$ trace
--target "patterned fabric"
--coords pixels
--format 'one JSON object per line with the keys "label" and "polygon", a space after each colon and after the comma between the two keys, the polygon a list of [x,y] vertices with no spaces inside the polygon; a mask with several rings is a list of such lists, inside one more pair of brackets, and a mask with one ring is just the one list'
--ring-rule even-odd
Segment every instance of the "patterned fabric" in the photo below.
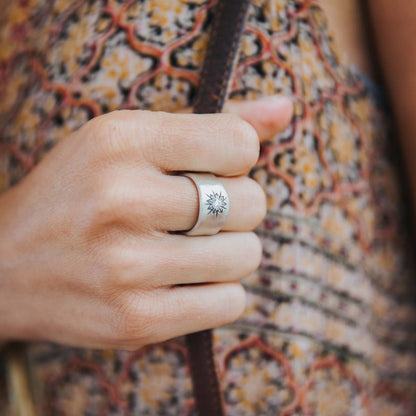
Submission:
{"label": "patterned fabric", "polygon": [[[228,415],[371,416],[414,415],[416,391],[416,325],[411,265],[400,198],[401,181],[393,161],[395,138],[390,132],[390,116],[369,91],[359,72],[338,50],[328,30],[324,14],[316,0],[253,0],[242,39],[241,55],[233,79],[230,97],[247,99],[281,92],[295,99],[295,114],[289,129],[262,144],[260,159],[249,175],[262,185],[268,197],[268,214],[256,231],[265,246],[261,268],[243,281],[249,295],[245,314],[236,322],[214,330],[215,348]],[[207,0],[17,0],[4,4],[0,33],[0,185],[3,190],[19,181],[53,145],[94,116],[122,107],[172,111],[192,105],[209,32],[214,2]],[[47,343],[31,343],[28,347],[40,415],[196,415],[184,337],[180,337],[163,343],[147,346],[135,352],[86,350]]]}

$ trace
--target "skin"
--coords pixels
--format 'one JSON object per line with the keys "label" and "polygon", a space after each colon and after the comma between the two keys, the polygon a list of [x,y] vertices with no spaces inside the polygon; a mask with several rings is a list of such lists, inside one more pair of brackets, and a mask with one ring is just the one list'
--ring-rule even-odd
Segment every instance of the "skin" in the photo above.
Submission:
{"label": "skin", "polygon": [[354,63],[363,71],[373,78],[377,78],[378,74],[374,64],[373,52],[368,29],[368,24],[366,21],[365,11],[362,0],[320,0],[319,3],[327,17],[329,29],[334,38],[339,50],[346,56],[349,62]]}
{"label": "skin", "polygon": [[414,167],[414,156],[416,152],[416,132],[415,113],[414,109],[416,100],[416,44],[415,40],[416,32],[416,3],[412,0],[404,0],[397,2],[390,0],[319,0],[328,18],[329,27],[339,47],[348,57],[350,61],[355,63],[365,72],[378,82],[383,85],[388,94],[390,104],[394,117],[395,127],[403,161],[403,173],[407,182],[402,184],[409,203],[413,228],[416,233],[416,171]]}
{"label": "skin", "polygon": [[383,77],[388,91],[397,129],[397,138],[400,143],[407,180],[405,191],[409,194],[413,204],[413,223],[414,233],[416,233],[416,174],[414,158],[416,151],[416,129],[415,114],[416,92],[416,3],[411,0],[403,0],[399,2],[394,2],[390,0],[366,0],[376,50],[380,64]]}
{"label": "skin", "polygon": [[[291,119],[293,108],[291,100],[270,98],[257,101],[227,101],[224,114],[188,114],[192,109],[185,109],[183,114],[134,110],[117,111],[95,118],[57,144],[23,180],[0,196],[0,340],[47,340],[79,347],[133,349],[188,333],[227,324],[237,319],[245,309],[245,291],[240,281],[258,268],[262,253],[261,241],[252,230],[263,220],[266,212],[266,197],[260,185],[246,175],[258,160],[260,141],[272,137],[285,128]],[[177,171],[201,171],[217,174],[230,196],[230,211],[222,231],[213,236],[187,236],[170,232],[190,229],[197,220],[197,192],[189,178],[172,174]]]}

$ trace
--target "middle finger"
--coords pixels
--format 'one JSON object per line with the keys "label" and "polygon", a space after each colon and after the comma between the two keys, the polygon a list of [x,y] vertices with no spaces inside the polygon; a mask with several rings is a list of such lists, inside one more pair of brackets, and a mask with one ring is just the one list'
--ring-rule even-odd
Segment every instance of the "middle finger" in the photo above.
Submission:
{"label": "middle finger", "polygon": [[[159,189],[159,201],[157,210],[154,211],[154,224],[157,230],[162,231],[182,231],[191,229],[195,224],[197,220],[199,211],[199,199],[197,190],[195,185],[190,178],[180,175],[163,175],[160,181],[162,186]],[[224,224],[221,229],[225,231],[248,231],[252,230],[264,219],[266,212],[266,197],[264,192],[260,185],[254,180],[245,176],[241,176],[231,178],[221,177],[217,177],[224,187],[229,197],[229,211]]]}

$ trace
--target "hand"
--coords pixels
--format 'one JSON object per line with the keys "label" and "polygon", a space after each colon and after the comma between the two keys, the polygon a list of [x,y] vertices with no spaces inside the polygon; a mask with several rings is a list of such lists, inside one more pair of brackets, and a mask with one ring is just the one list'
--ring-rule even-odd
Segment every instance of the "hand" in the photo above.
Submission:
{"label": "hand", "polygon": [[[228,102],[224,111],[240,114],[179,114],[134,110],[116,111],[93,119],[55,146],[22,182],[0,195],[0,339],[45,340],[82,347],[97,348],[137,349],[144,345],[165,340],[181,335],[230,323],[239,317],[245,308],[245,292],[239,281],[258,267],[262,252],[261,242],[252,230],[263,220],[266,210],[266,199],[262,188],[247,175],[258,159],[260,138],[272,135],[286,127],[292,112],[291,101],[264,100],[256,102]],[[174,171],[207,171],[219,176],[230,197],[230,211],[222,232],[211,236],[188,236],[168,232],[191,229],[196,221],[198,211],[196,190],[189,178],[168,174]]]}

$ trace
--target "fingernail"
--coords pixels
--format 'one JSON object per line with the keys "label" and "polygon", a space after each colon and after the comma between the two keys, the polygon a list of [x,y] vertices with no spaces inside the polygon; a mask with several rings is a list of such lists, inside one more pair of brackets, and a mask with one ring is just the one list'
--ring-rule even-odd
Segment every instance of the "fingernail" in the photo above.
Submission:
{"label": "fingernail", "polygon": [[239,100],[235,102],[231,101],[226,101],[224,108],[225,111],[242,115],[246,112],[252,113],[257,110],[263,112],[269,110],[274,111],[289,107],[293,109],[293,97],[287,96],[280,94],[275,94],[273,95],[263,96],[258,98],[246,100]]}
{"label": "fingernail", "polygon": [[292,98],[284,95],[278,94],[274,94],[276,95],[263,96],[257,99],[257,101],[269,101],[281,104],[281,105],[294,102],[293,101]]}

